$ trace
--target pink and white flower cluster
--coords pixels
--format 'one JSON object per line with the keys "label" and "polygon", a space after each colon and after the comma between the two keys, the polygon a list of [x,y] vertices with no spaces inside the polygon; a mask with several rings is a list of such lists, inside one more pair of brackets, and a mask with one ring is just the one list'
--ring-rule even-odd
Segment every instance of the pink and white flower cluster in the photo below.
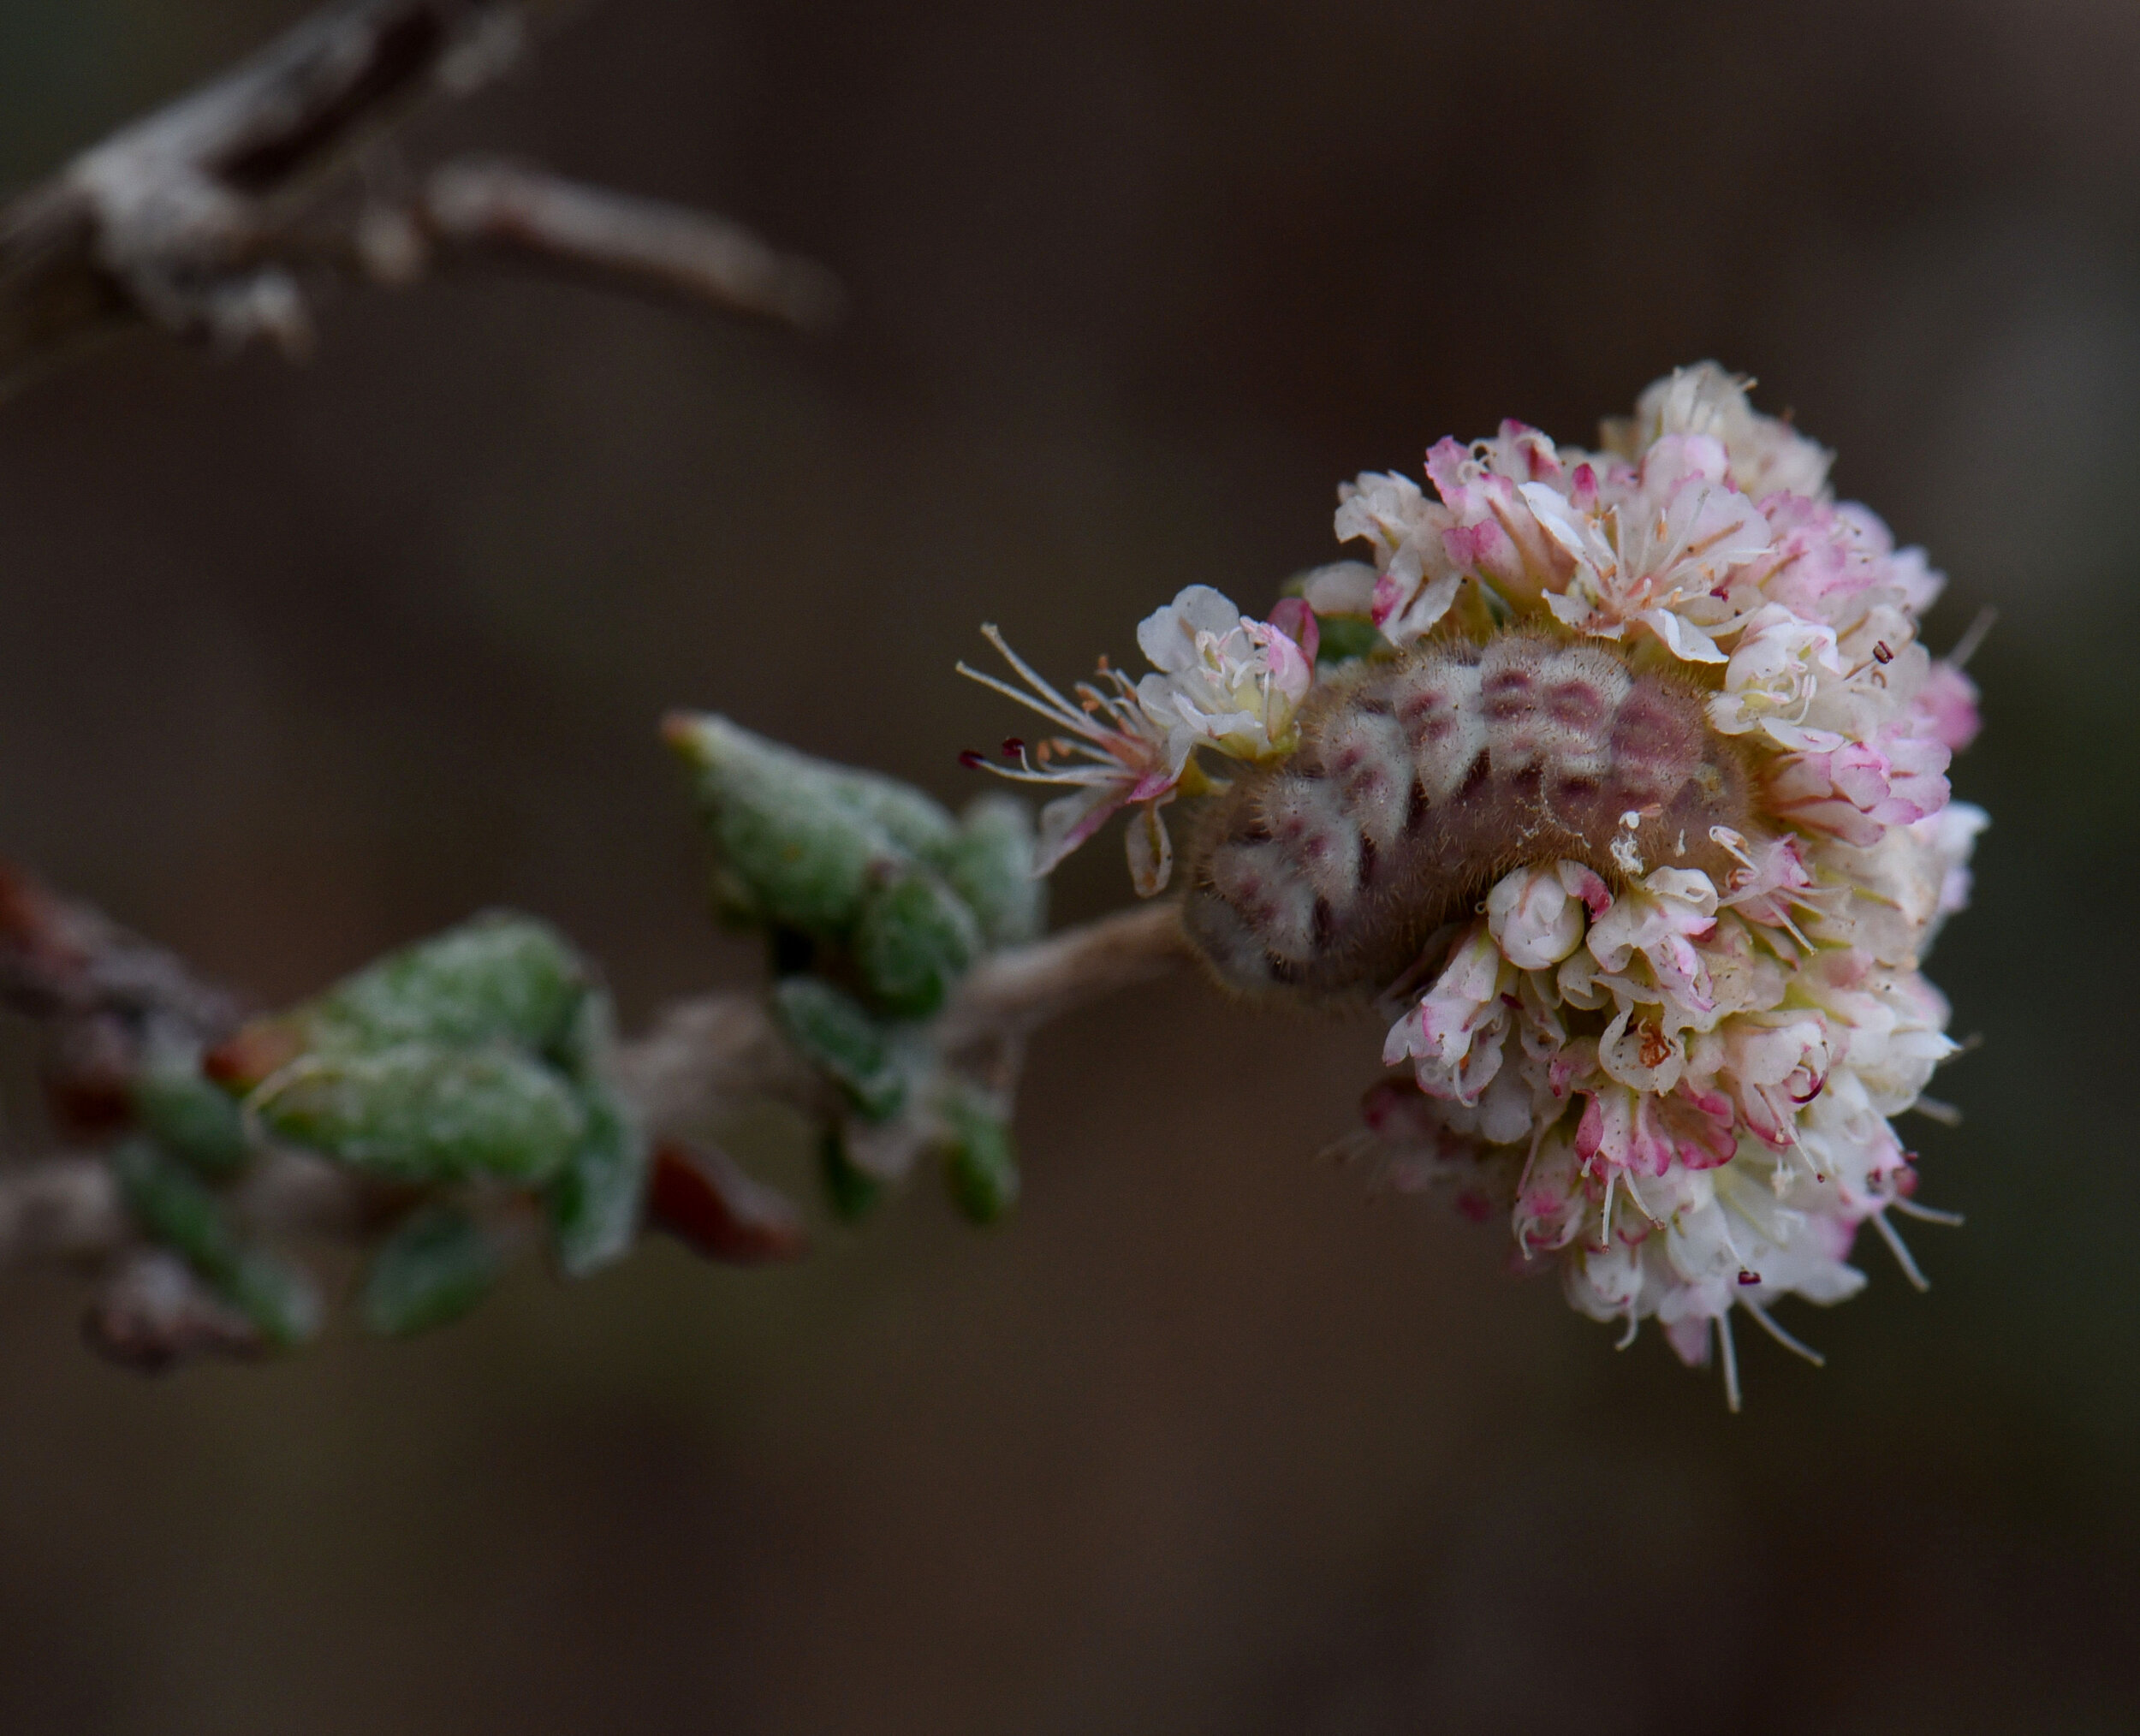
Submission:
{"label": "pink and white flower cluster", "polygon": [[1668,659],[1711,690],[1710,723],[1745,743],[1760,774],[1766,837],[1715,836],[1738,865],[1719,884],[1703,872],[1632,864],[1619,890],[1574,861],[1519,868],[1498,883],[1389,1032],[1384,1059],[1407,1072],[1370,1095],[1369,1138],[1406,1182],[1453,1180],[1474,1216],[1507,1210],[1523,1257],[1557,1261],[1576,1307],[1632,1331],[1651,1316],[1690,1364],[1721,1347],[1736,1403],[1729,1320],[1735,1307],[1794,1347],[1768,1310],[1782,1295],[1840,1300],[1864,1281],[1849,1259],[1858,1228],[1870,1222],[1917,1276],[1886,1214],[1914,1211],[1912,1157],[1892,1124],[1951,1053],[1946,1003],[1918,969],[1940,922],[1966,900],[1970,849],[1985,815],[1948,797],[1947,762],[1977,728],[1974,687],[1954,663],[1935,663],[1917,639],[1917,620],[1941,584],[1917,550],[1897,550],[1877,517],[1829,495],[1828,452],[1750,407],[1743,384],[1706,364],[1655,383],[1596,454],[1566,449],[1519,423],[1467,447],[1445,439],[1428,455],[1429,493],[1400,475],[1368,475],[1340,490],[1337,533],[1370,544],[1373,572],[1317,576],[1364,597],[1382,633],[1401,646],[1467,607],[1626,645],[1634,656]]}
{"label": "pink and white flower cluster", "polygon": [[1138,630],[1153,672],[1135,681],[1107,666],[1067,699],[984,628],[1031,692],[960,669],[1046,717],[1057,732],[1034,747],[1007,740],[1000,775],[1067,788],[1042,812],[1038,871],[1045,872],[1124,808],[1136,889],[1149,896],[1168,884],[1173,858],[1162,808],[1216,788],[1196,762],[1201,750],[1252,764],[1282,759],[1298,743],[1297,713],[1314,685],[1320,639],[1401,651],[1438,630],[1478,637],[1510,627],[1610,641],[1706,690],[1709,724],[1740,742],[1757,779],[1758,829],[1709,834],[1733,867],[1722,876],[1642,862],[1631,830],[1608,850],[1616,883],[1572,859],[1517,867],[1430,948],[1386,1040],[1384,1062],[1402,1072],[1370,1094],[1364,1142],[1406,1185],[1453,1181],[1469,1215],[1507,1214],[1523,1260],[1557,1262],[1576,1307],[1634,1330],[1653,1316],[1683,1359],[1704,1363],[1719,1346],[1734,1406],[1733,1309],[1800,1351],[1768,1311],[1780,1296],[1838,1301],[1864,1281],[1848,1258],[1868,1222],[1921,1282],[1887,1214],[1941,1216],[1914,1204],[1914,1161],[1893,1126],[1950,1054],[1947,1005],[1918,968],[1942,919],[1965,904],[1981,810],[1950,800],[1947,765],[1978,728],[1975,689],[1957,661],[1935,662],[1917,625],[1943,581],[1864,507],[1833,499],[1828,451],[1751,407],[1744,383],[1707,363],[1655,383],[1595,453],[1565,448],[1519,422],[1468,446],[1444,438],[1427,455],[1424,480],[1371,473],[1340,488],[1335,532],[1371,556],[1318,568],[1263,621],[1206,586],[1188,587]]}
{"label": "pink and white flower cluster", "polygon": [[1253,764],[1281,758],[1296,745],[1295,715],[1313,682],[1317,633],[1314,613],[1299,598],[1281,603],[1267,621],[1247,617],[1215,588],[1192,585],[1139,624],[1137,641],[1154,669],[1135,684],[1103,661],[1096,683],[1079,683],[1067,699],[1011,650],[993,624],[982,630],[1031,691],[1027,692],[960,663],[960,671],[1043,716],[1059,733],[1031,746],[1014,738],[1004,743],[1005,765],[968,753],[966,760],[1015,781],[1068,787],[1040,812],[1035,873],[1045,874],[1124,808],[1135,808],[1126,841],[1133,884],[1144,897],[1162,891],[1172,873],[1173,850],[1162,809],[1185,790],[1194,794],[1209,787],[1194,759],[1199,748]]}

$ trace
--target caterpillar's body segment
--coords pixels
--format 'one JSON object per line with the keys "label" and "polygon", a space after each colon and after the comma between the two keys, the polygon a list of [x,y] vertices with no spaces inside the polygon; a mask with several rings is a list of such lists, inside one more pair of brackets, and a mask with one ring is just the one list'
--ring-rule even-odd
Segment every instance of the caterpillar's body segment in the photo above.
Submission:
{"label": "caterpillar's body segment", "polygon": [[1513,867],[1564,859],[1584,862],[1616,886],[1661,865],[1703,870],[1721,889],[1735,863],[1711,828],[1755,832],[1753,781],[1734,743],[1709,727],[1703,691],[1668,675],[1634,669],[1617,645],[1517,631],[1477,644],[1440,641],[1319,683],[1298,717],[1301,744],[1287,759],[1243,775],[1210,813],[1191,865],[1186,930],[1219,978],[1238,989],[1337,996],[1382,990],[1413,964],[1429,937]]}

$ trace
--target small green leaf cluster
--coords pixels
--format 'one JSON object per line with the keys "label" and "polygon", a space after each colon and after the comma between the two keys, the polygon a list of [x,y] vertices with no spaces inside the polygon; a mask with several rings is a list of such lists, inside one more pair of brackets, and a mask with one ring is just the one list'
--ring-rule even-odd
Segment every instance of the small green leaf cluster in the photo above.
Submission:
{"label": "small green leaf cluster", "polygon": [[199,1045],[158,1032],[146,1044],[130,1087],[134,1127],[110,1151],[109,1160],[122,1199],[145,1236],[178,1254],[211,1292],[248,1319],[266,1345],[283,1348],[310,1340],[318,1329],[322,1310],[316,1288],[302,1269],[253,1242],[241,1228],[229,1199],[229,1186],[243,1173],[252,1152],[238,1105],[202,1074]]}
{"label": "small green leaf cluster", "polygon": [[850,1219],[866,1212],[921,1148],[941,1154],[953,1199],[976,1221],[993,1221],[1016,1198],[1017,1174],[1006,1103],[950,1067],[934,1044],[931,1023],[963,976],[991,951],[1036,939],[1044,928],[1044,883],[1034,877],[1031,818],[1024,803],[1000,794],[980,797],[956,817],[923,792],[883,776],[826,763],[764,739],[718,716],[681,715],[669,719],[666,737],[689,769],[713,854],[712,901],[724,920],[765,935],[774,962],[771,1011],[782,1032],[832,1085],[841,1107],[822,1130],[827,1194],[836,1213]]}
{"label": "small green leaf cluster", "polygon": [[524,916],[495,912],[380,960],[301,1007],[247,1027],[211,1056],[211,1067],[240,1097],[243,1113],[270,1139],[312,1150],[409,1193],[403,1220],[370,1261],[360,1307],[372,1329],[397,1336],[440,1324],[473,1306],[503,1269],[506,1251],[491,1223],[515,1198],[540,1201],[556,1264],[569,1276],[586,1275],[622,1257],[637,1235],[649,1162],[648,1143],[608,1078],[615,1039],[611,1002],[574,950],[550,926]]}

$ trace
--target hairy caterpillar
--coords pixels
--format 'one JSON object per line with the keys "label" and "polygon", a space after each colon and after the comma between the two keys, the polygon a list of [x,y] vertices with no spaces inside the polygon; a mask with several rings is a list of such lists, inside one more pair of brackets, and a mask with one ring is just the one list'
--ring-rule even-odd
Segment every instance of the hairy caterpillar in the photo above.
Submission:
{"label": "hairy caterpillar", "polygon": [[1724,886],[1735,859],[1711,829],[1753,831],[1754,780],[1738,745],[1708,725],[1703,690],[1670,674],[1636,667],[1617,645],[1512,629],[1479,643],[1436,639],[1391,661],[1371,661],[1318,683],[1299,713],[1299,746],[1281,762],[1246,770],[1208,814],[1192,859],[1186,929],[1216,976],[1233,988],[1340,996],[1382,990],[1412,966],[1432,933],[1512,868],[1562,859],[1584,862],[1616,887],[1660,865],[1701,870]]}

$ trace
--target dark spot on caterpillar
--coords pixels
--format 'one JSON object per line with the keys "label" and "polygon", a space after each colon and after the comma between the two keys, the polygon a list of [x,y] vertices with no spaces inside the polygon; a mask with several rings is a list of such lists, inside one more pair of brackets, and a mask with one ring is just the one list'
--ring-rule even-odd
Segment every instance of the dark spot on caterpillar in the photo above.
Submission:
{"label": "dark spot on caterpillar", "polygon": [[1480,683],[1485,716],[1490,721],[1508,721],[1530,713],[1536,705],[1531,697],[1531,679],[1529,672],[1516,667],[1499,671]]}
{"label": "dark spot on caterpillar", "polygon": [[1219,978],[1242,990],[1287,988],[1323,999],[1371,995],[1412,969],[1436,935],[1513,867],[1567,859],[1584,864],[1615,887],[1626,883],[1629,843],[1651,867],[1668,860],[1706,873],[1721,889],[1737,865],[1709,834],[1719,825],[1751,838],[1763,835],[1752,780],[1739,745],[1709,728],[1704,689],[1671,669],[1637,670],[1620,645],[1510,629],[1480,642],[1443,641],[1326,675],[1299,711],[1300,747],[1286,761],[1244,771],[1207,812],[1190,854],[1186,929]]}
{"label": "dark spot on caterpillar", "polygon": [[1611,714],[1604,696],[1594,687],[1584,681],[1566,681],[1555,685],[1549,693],[1547,705],[1549,713],[1554,722],[1587,734],[1596,734]]}
{"label": "dark spot on caterpillar", "polygon": [[1403,832],[1407,835],[1415,835],[1424,829],[1430,812],[1430,804],[1424,790],[1415,779],[1411,785],[1406,810],[1403,823]]}

